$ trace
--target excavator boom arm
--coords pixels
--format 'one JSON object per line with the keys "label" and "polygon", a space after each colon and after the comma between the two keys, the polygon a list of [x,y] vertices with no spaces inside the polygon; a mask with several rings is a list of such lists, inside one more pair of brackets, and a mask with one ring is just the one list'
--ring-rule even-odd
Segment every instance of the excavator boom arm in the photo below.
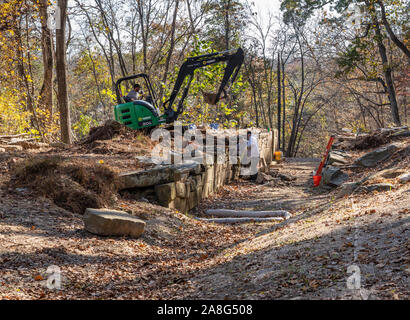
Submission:
{"label": "excavator boom arm", "polygon": [[[210,103],[215,104],[220,100],[222,92],[226,91],[224,90],[229,81],[231,86],[237,76],[244,59],[244,52],[240,47],[236,51],[232,50],[187,58],[181,67],[179,72],[173,89],[169,99],[164,102],[164,108],[167,118],[167,122],[172,122],[176,120],[179,115],[183,112],[183,104],[189,90],[190,85],[192,81],[195,70],[209,65],[221,62],[227,62],[224,74],[223,79],[215,96]],[[187,75],[189,77],[176,110],[174,110],[173,105],[182,86]]]}

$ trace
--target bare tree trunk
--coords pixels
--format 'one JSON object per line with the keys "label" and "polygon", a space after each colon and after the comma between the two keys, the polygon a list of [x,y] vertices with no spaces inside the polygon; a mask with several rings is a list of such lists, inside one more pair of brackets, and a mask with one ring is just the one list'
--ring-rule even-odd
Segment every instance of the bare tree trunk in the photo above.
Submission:
{"label": "bare tree trunk", "polygon": [[252,59],[251,59],[248,64],[245,64],[245,68],[247,68],[247,65],[249,65],[249,69],[247,69],[247,73],[248,81],[250,85],[252,92],[252,97],[251,99],[253,100],[252,105],[254,106],[256,122],[256,127],[259,127],[259,115],[258,108],[257,93],[255,76],[255,72],[252,65]]}
{"label": "bare tree trunk", "polygon": [[[167,78],[171,59],[174,50],[175,44],[175,33],[177,14],[178,12],[179,0],[175,0],[175,5],[172,22],[171,29],[170,46],[167,57],[166,59],[164,72],[162,81],[163,85],[166,85]],[[164,89],[161,85],[159,97],[160,101],[162,100],[162,97]]]}
{"label": "bare tree trunk", "polygon": [[379,51],[380,56],[382,61],[386,84],[386,89],[388,93],[393,121],[394,121],[395,125],[400,126],[401,124],[398,109],[395,90],[393,82],[391,65],[388,60],[386,48],[383,42],[383,36],[381,32],[379,23],[377,19],[375,8],[367,4],[371,11],[372,20],[375,33],[375,39],[377,43]]}
{"label": "bare tree trunk", "polygon": [[224,10],[225,8],[225,42],[226,50],[229,50],[230,47],[229,44],[230,28],[229,13],[230,8],[231,0],[228,0],[226,4]]}
{"label": "bare tree trunk", "polygon": [[397,102],[395,90],[393,82],[392,74],[392,70],[388,61],[386,50],[381,38],[381,33],[378,25],[376,25],[377,43],[378,41],[379,52],[382,59],[384,72],[386,81],[386,83],[391,110],[393,120],[396,125],[400,127],[401,123],[399,115]]}
{"label": "bare tree trunk", "polygon": [[15,37],[17,45],[17,55],[18,59],[17,68],[19,76],[21,80],[20,87],[24,87],[26,96],[26,109],[32,113],[31,120],[32,124],[39,132],[39,133],[43,139],[43,133],[36,113],[32,91],[30,89],[30,85],[28,80],[28,76],[26,73],[26,69],[24,65],[23,50],[22,52],[23,46],[23,41],[22,36],[23,38],[21,27],[21,20],[17,22],[15,30]]}
{"label": "bare tree trunk", "polygon": [[410,52],[406,45],[398,39],[391,28],[391,27],[387,20],[385,11],[385,7],[383,3],[383,0],[378,0],[377,2],[379,5],[381,9],[382,18],[383,24],[385,27],[389,36],[391,39],[396,45],[407,57],[410,61]]}
{"label": "bare tree trunk", "polygon": [[41,39],[43,62],[44,69],[43,74],[43,83],[40,92],[40,97],[39,104],[47,110],[49,114],[49,121],[52,122],[53,106],[53,84],[52,80],[53,76],[53,63],[52,40],[52,35],[47,23],[48,16],[47,12],[48,4],[48,0],[39,0],[40,7],[41,27],[42,31],[41,35]]}
{"label": "bare tree trunk", "polygon": [[144,7],[142,2],[141,0],[137,0],[137,8],[139,16],[141,28],[142,43],[143,61],[144,69],[144,73],[147,73],[148,69],[147,54],[147,35],[145,23],[144,19],[145,19]]}
{"label": "bare tree trunk", "polygon": [[66,49],[65,34],[67,15],[67,0],[58,0],[58,4],[60,11],[60,22],[61,22],[56,31],[56,72],[58,87],[58,94],[57,96],[60,114],[60,120],[61,138],[62,142],[69,144],[72,143],[71,126],[71,122],[68,98],[66,64]]}
{"label": "bare tree trunk", "polygon": [[189,18],[190,22],[191,32],[193,35],[195,32],[195,27],[193,17],[192,15],[191,4],[189,0],[186,0],[188,13]]}
{"label": "bare tree trunk", "polygon": [[282,78],[282,107],[283,111],[282,124],[282,146],[283,152],[286,148],[285,137],[285,129],[286,109],[286,99],[285,92],[286,94],[285,81],[285,64],[281,56],[281,62],[282,70],[281,74]]}
{"label": "bare tree trunk", "polygon": [[110,55],[105,48],[102,42],[100,41],[94,26],[93,21],[87,9],[83,7],[83,5],[79,0],[75,0],[78,7],[79,7],[86,17],[91,31],[94,37],[94,38],[100,47],[107,62],[110,74],[111,84],[112,90],[115,91],[115,66],[112,59],[112,54],[110,57]]}
{"label": "bare tree trunk", "polygon": [[301,65],[301,85],[299,95],[294,87],[294,95],[295,105],[292,126],[291,134],[289,139],[288,146],[286,153],[286,157],[292,157],[294,154],[294,150],[296,142],[298,130],[298,125],[300,122],[300,111],[302,100],[303,95],[304,95],[305,73],[304,54],[302,46],[300,39],[298,35],[296,35],[297,40],[299,45]]}
{"label": "bare tree trunk", "polygon": [[86,40],[87,49],[89,56],[92,68],[93,76],[96,86],[96,88],[99,98],[101,104],[102,104],[105,116],[106,114],[107,116],[107,107],[104,102],[104,100],[101,93],[101,86],[98,77],[97,69],[96,68],[96,64],[94,60],[93,55],[89,42]]}
{"label": "bare tree trunk", "polygon": [[[120,37],[118,27],[115,21],[116,21],[114,17],[112,20],[114,22],[110,25],[109,21],[108,21],[106,13],[106,9],[104,8],[102,3],[101,0],[96,0],[102,19],[102,21],[106,30],[107,36],[108,41],[110,42],[110,46],[114,46],[117,56],[121,72],[123,76],[126,76],[128,73],[125,61],[122,53],[121,46],[121,41],[116,41],[113,34],[116,29],[116,31],[119,39]],[[113,14],[113,9],[110,5],[110,9],[112,16]]]}
{"label": "bare tree trunk", "polygon": [[259,120],[258,109],[257,105],[256,96],[254,88],[252,88],[252,92],[253,94],[251,100],[252,101],[254,102],[252,103],[254,106],[256,122],[256,127],[259,127]]}
{"label": "bare tree trunk", "polygon": [[280,58],[280,54],[278,51],[277,71],[277,97],[277,105],[278,103],[277,111],[278,131],[278,144],[279,150],[281,147],[281,75]]}

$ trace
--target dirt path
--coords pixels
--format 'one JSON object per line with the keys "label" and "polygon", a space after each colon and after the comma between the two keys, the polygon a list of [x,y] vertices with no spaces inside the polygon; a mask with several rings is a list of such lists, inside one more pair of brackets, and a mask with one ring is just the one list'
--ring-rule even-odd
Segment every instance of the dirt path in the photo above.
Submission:
{"label": "dirt path", "polygon": [[280,209],[287,210],[292,213],[297,212],[308,206],[316,206],[321,203],[325,202],[328,196],[322,192],[312,188],[311,174],[318,164],[318,160],[306,160],[302,159],[299,161],[295,161],[273,166],[274,169],[279,169],[281,173],[286,173],[296,178],[296,180],[291,182],[282,181],[269,183],[261,185],[246,181],[230,186],[225,186],[223,190],[215,197],[209,201],[205,200],[197,210],[200,214],[204,209],[215,208],[225,208],[243,210],[278,210]]}
{"label": "dirt path", "polygon": [[[368,298],[409,299],[409,183],[393,191],[369,195],[354,195],[348,199],[335,200],[333,192],[312,188],[311,173],[317,162],[300,160],[284,163],[280,171],[297,177],[297,181],[260,185],[244,181],[225,187],[214,197],[206,200],[191,215],[201,215],[206,208],[283,209],[292,212],[293,218],[281,223],[253,223],[244,225],[222,226],[198,221],[158,206],[123,199],[118,206],[148,220],[147,231],[141,239],[107,238],[92,235],[84,230],[81,216],[67,212],[44,199],[32,197],[26,190],[11,191],[4,187],[0,192],[0,299],[192,299],[201,298],[238,299],[292,299],[296,298],[321,299]],[[47,268],[51,265],[59,266],[62,277],[62,290],[52,290],[45,286]],[[346,289],[347,267],[356,264],[361,272],[362,291]]]}
{"label": "dirt path", "polygon": [[[334,193],[312,188],[311,175],[312,170],[317,163],[297,160],[285,165],[281,171],[297,176],[297,181],[288,186],[273,188],[269,186],[254,186],[247,190],[230,193],[231,200],[218,199],[212,203],[204,203],[201,209],[223,207],[254,209],[287,209],[294,215],[291,219],[259,231],[238,245],[224,252],[225,262],[197,276],[193,281],[193,290],[186,294],[185,298],[221,299],[409,299],[409,221],[410,188],[405,186],[396,191],[369,195],[354,195],[336,202]],[[360,278],[361,289],[348,289],[346,282],[351,273],[346,272],[350,266]]]}

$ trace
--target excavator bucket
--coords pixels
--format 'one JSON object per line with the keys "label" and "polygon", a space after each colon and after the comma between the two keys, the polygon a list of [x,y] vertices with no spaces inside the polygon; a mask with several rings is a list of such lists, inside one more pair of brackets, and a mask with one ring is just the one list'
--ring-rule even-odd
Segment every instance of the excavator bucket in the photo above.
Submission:
{"label": "excavator bucket", "polygon": [[216,105],[216,100],[217,94],[215,93],[202,92],[203,97],[206,104],[207,103],[212,105]]}
{"label": "excavator bucket", "polygon": [[[217,103],[217,93],[215,93],[205,92],[201,90],[205,103],[207,103],[211,105],[216,105]],[[224,91],[224,96],[219,99],[219,100],[224,99],[228,96],[226,94]]]}

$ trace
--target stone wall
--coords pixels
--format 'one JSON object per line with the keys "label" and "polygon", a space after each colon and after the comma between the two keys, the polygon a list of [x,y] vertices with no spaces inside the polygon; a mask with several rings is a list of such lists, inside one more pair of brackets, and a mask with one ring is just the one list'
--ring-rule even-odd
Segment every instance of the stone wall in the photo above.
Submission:
{"label": "stone wall", "polygon": [[[144,192],[144,190],[152,190],[158,203],[164,207],[173,208],[185,213],[192,209],[203,199],[217,192],[221,186],[231,183],[239,178],[240,170],[240,162],[238,157],[236,165],[228,162],[228,151],[222,158],[214,159],[214,164],[202,164],[192,161],[192,162],[176,165],[164,165],[148,170],[124,173],[120,175],[123,184],[122,189],[132,189],[136,192]],[[259,138],[258,140],[261,159],[260,164],[260,170],[264,171],[269,170],[269,166],[272,160],[273,153],[277,147],[277,136],[276,131],[259,130]]]}
{"label": "stone wall", "polygon": [[258,139],[261,160],[260,165],[261,163],[261,169],[262,171],[266,171],[265,169],[269,170],[270,163],[272,162],[273,158],[273,153],[278,150],[278,142],[277,131],[276,129],[274,130],[269,132],[263,131],[259,133],[259,141]]}
{"label": "stone wall", "polygon": [[195,207],[201,200],[218,191],[218,190],[222,185],[227,184],[235,180],[239,177],[239,165],[219,164],[215,164],[213,165],[207,165],[203,166],[203,170],[198,174],[193,174],[180,176],[179,179],[168,183],[155,186],[155,192],[160,205],[170,208],[174,208],[185,213]]}

